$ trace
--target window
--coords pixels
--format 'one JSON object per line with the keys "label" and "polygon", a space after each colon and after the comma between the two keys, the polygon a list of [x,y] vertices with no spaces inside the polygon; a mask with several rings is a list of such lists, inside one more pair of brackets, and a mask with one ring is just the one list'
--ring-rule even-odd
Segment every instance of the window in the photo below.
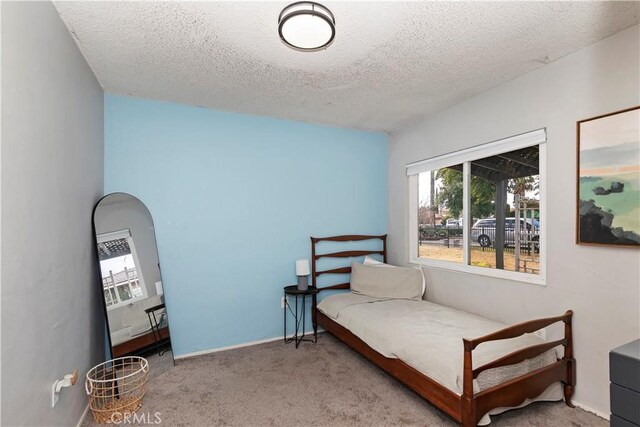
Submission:
{"label": "window", "polygon": [[98,235],[98,248],[102,278],[103,290],[108,311],[109,310],[132,303],[141,299],[147,298],[147,292],[138,267],[139,263],[133,240],[128,229],[116,232]]}
{"label": "window", "polygon": [[418,210],[418,257],[459,263],[463,263],[463,231],[461,223],[461,219],[463,191],[463,185],[462,164],[452,166],[420,173],[418,180],[419,205]]}
{"label": "window", "polygon": [[542,129],[524,134],[431,159],[407,165],[410,190],[410,262],[438,267],[541,284],[544,283],[544,161],[546,142],[546,131]]}

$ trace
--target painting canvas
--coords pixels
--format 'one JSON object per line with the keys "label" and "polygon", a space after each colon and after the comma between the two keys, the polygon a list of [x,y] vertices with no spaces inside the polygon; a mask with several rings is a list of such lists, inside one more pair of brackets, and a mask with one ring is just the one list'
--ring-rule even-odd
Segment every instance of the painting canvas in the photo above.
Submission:
{"label": "painting canvas", "polygon": [[581,121],[577,123],[578,145],[578,212],[577,243],[636,247],[640,248],[640,106],[618,112]]}

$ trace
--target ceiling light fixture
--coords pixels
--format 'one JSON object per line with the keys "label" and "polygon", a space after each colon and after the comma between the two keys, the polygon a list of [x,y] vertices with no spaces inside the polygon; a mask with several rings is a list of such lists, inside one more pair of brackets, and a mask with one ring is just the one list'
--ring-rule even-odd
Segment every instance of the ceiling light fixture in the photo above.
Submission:
{"label": "ceiling light fixture", "polygon": [[310,52],[326,49],[333,41],[335,36],[335,19],[331,11],[324,6],[318,3],[307,1],[302,1],[293,3],[284,8],[280,14],[278,20],[278,32],[282,42],[291,48],[299,51]]}

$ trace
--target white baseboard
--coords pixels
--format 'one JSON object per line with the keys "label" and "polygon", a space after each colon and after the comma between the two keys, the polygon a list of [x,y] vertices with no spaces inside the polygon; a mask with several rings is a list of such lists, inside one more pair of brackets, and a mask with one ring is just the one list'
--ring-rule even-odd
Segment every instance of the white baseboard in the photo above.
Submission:
{"label": "white baseboard", "polygon": [[88,413],[89,409],[89,405],[88,403],[80,418],[77,424],[76,423],[76,427],[80,427],[84,421]]}
{"label": "white baseboard", "polygon": [[577,407],[578,407],[586,411],[594,414],[601,418],[602,418],[606,420],[610,420],[610,416],[608,413],[604,413],[598,410],[596,410],[588,406],[584,405],[579,402],[573,401],[572,403]]}
{"label": "white baseboard", "polygon": [[[279,340],[283,340],[283,336],[276,336],[278,337],[273,337],[249,342],[240,344],[216,348],[198,351],[174,356],[174,359],[177,360],[189,358],[224,351],[246,347],[262,344]],[[313,335],[313,330],[309,331],[305,331],[305,335]],[[295,334],[291,334],[287,335],[287,338],[291,338]],[[325,331],[319,328],[318,334]]]}

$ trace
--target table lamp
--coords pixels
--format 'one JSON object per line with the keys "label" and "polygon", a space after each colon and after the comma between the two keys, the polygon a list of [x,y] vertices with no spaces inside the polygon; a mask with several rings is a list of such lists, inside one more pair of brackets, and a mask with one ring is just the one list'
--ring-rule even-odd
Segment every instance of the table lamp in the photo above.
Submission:
{"label": "table lamp", "polygon": [[296,264],[297,286],[298,290],[306,290],[308,287],[308,275],[310,274],[309,261],[308,259],[302,259],[296,260]]}

